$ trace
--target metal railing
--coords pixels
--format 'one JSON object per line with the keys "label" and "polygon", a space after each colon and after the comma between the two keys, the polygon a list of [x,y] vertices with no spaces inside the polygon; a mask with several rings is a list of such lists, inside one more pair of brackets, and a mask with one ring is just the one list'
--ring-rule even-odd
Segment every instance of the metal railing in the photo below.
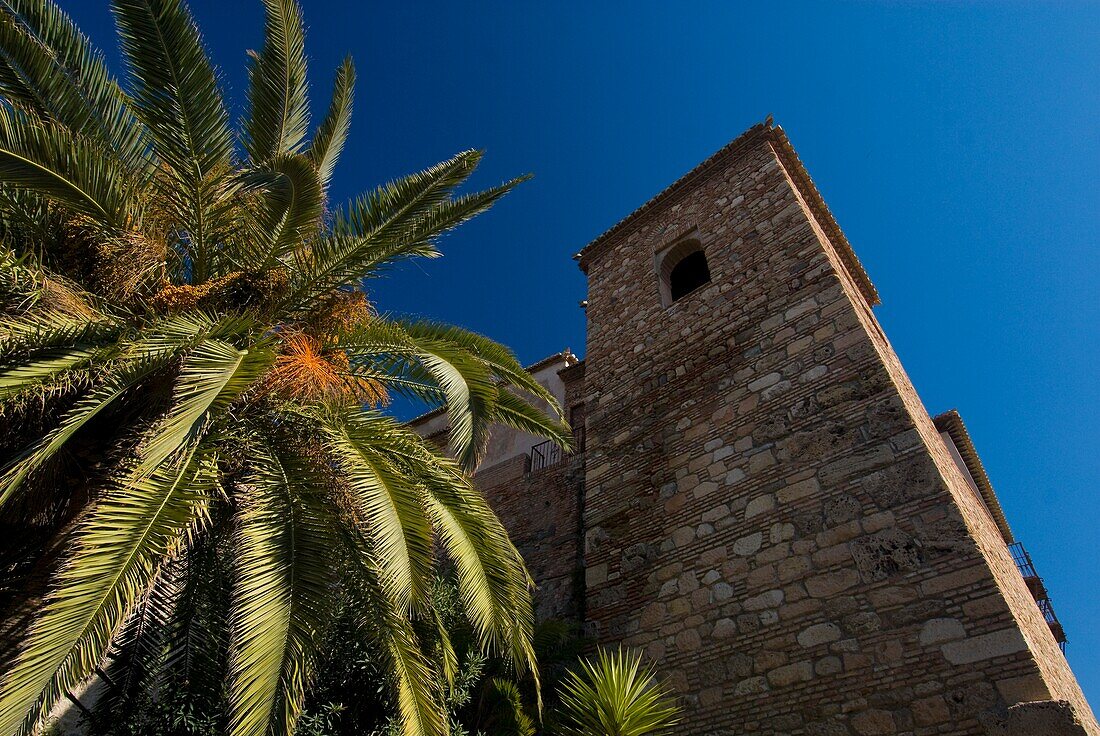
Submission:
{"label": "metal railing", "polygon": [[1067,639],[1064,630],[1055,613],[1043,580],[1039,576],[1029,555],[1021,542],[1015,542],[1009,545],[1009,550],[1018,569],[1060,648],[1064,653]]}
{"label": "metal railing", "polygon": [[561,447],[551,440],[547,440],[532,447],[530,455],[530,472],[534,473],[557,464],[562,460],[563,454]]}
{"label": "metal railing", "polygon": [[[562,461],[569,454],[563,452],[562,448],[550,439],[532,447],[530,454],[530,465],[529,472],[534,473],[555,465]],[[579,454],[585,451],[585,427],[581,425],[573,428],[573,454]]]}

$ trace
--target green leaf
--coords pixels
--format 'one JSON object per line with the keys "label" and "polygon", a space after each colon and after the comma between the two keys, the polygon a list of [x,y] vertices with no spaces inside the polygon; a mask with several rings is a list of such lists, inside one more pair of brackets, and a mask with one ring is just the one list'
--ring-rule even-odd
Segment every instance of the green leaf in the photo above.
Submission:
{"label": "green leaf", "polygon": [[33,120],[0,103],[0,182],[36,192],[62,205],[74,213],[84,215],[105,229],[118,230],[125,227],[131,213],[133,185],[128,173],[107,150],[53,123]]}
{"label": "green leaf", "polygon": [[397,692],[398,720],[401,736],[445,736],[448,732],[445,708],[439,697],[439,680],[437,671],[428,660],[406,612],[388,596],[379,581],[381,575],[372,551],[363,547],[360,539],[352,539],[345,535],[345,544],[352,576],[348,582],[348,590],[360,629],[372,640],[379,644],[388,661]]}
{"label": "green leaf", "polygon": [[455,565],[461,597],[467,614],[484,645],[509,658],[518,669],[530,668],[537,684],[538,678],[533,649],[533,613],[530,596],[531,581],[520,555],[509,539],[507,533],[486,501],[459,469],[424,449],[414,460],[417,474],[424,479],[426,492],[424,500],[442,546]]}
{"label": "green leaf", "polygon": [[333,521],[322,488],[309,483],[309,472],[304,472],[299,461],[289,461],[263,441],[252,447],[250,474],[241,485],[235,559],[233,605],[230,616],[231,642],[228,681],[229,722],[227,733],[231,736],[291,735],[303,705],[306,686],[324,632],[336,608]]}
{"label": "green leaf", "polygon": [[564,415],[556,398],[548,389],[539,384],[532,374],[526,370],[511,351],[503,345],[479,334],[450,325],[429,321],[399,321],[400,325],[415,339],[428,339],[448,342],[471,353],[487,366],[499,380],[532,395],[535,399],[543,401],[560,418]]}
{"label": "green leaf", "polygon": [[642,665],[641,655],[620,649],[612,653],[602,649],[597,652],[596,658],[583,660],[577,670],[571,671],[563,682],[560,690],[563,731],[566,736],[604,736],[611,733],[620,736],[660,736],[670,733],[673,726],[679,722],[678,711],[669,688],[655,681],[653,668]]}
{"label": "green leaf", "polygon": [[143,170],[149,166],[144,144],[146,133],[128,107],[125,97],[107,66],[102,55],[76,27],[70,18],[51,0],[0,0],[0,92],[12,102],[60,124],[75,133],[96,141],[102,149],[117,153],[128,166]]}
{"label": "green leaf", "polygon": [[446,228],[430,234],[418,227],[435,209],[449,201],[453,190],[468,178],[480,159],[480,152],[468,151],[419,173],[408,176],[379,188],[355,201],[345,210],[337,213],[332,235],[312,244],[311,257],[295,276],[291,295],[286,302],[290,311],[306,309],[313,300],[333,289],[360,281],[384,263],[413,255],[431,257],[437,253],[431,242],[433,236],[441,234]]}
{"label": "green leaf", "polygon": [[65,691],[76,687],[101,663],[109,642],[146,589],[164,559],[173,556],[203,523],[216,473],[214,457],[192,445],[175,463],[160,466],[153,474],[142,477],[130,476],[114,487],[78,526],[76,547],[31,626],[17,657],[3,674],[6,685],[0,697],[0,733],[26,732],[32,724],[40,720]]}
{"label": "green leaf", "polygon": [[321,429],[326,433],[324,446],[347,486],[353,521],[358,533],[370,538],[372,546],[378,553],[382,581],[390,597],[400,609],[408,612],[423,607],[429,598],[434,563],[432,529],[422,506],[418,479],[386,452],[396,446],[413,441],[408,430],[389,418],[380,415],[353,410],[323,422]]}
{"label": "green leaf", "polygon": [[554,420],[543,411],[533,406],[529,402],[514,394],[506,388],[499,387],[492,418],[502,424],[533,435],[551,439],[564,449],[569,450],[573,446],[570,428],[562,422]]}
{"label": "green leaf", "polygon": [[329,110],[314,136],[308,151],[308,155],[317,168],[319,178],[323,188],[327,186],[345,144],[350,128],[356,76],[354,66],[350,57],[346,57],[337,71]]}
{"label": "green leaf", "polygon": [[441,403],[447,407],[451,448],[467,472],[475,469],[485,450],[492,423],[498,422],[551,439],[567,449],[571,443],[570,429],[559,419],[553,419],[505,387],[512,386],[542,402],[560,418],[561,410],[554,396],[531,376],[506,349],[487,339],[464,330],[428,322],[396,323],[378,317],[341,336],[338,346],[347,351],[357,373],[370,377],[396,390]]}
{"label": "green leaf", "polygon": [[141,462],[138,468],[138,474],[151,472],[182,446],[200,434],[208,420],[208,414],[223,410],[255,382],[274,362],[274,353],[270,345],[256,344],[249,350],[239,349],[228,343],[211,339],[202,342],[185,357],[175,389],[175,403],[141,450]]}
{"label": "green leaf", "polygon": [[223,183],[232,163],[233,141],[223,96],[193,20],[181,0],[112,0],[123,56],[131,81],[130,95],[139,118],[149,130],[154,154],[168,167],[169,181],[160,187],[161,194],[172,204],[179,219],[175,227],[186,234],[185,243],[193,262],[193,282],[202,283],[211,273],[218,226],[225,213],[219,203],[232,193]]}
{"label": "green leaf", "polygon": [[260,165],[285,154],[297,153],[301,150],[309,125],[308,84],[301,11],[295,0],[263,0],[266,13],[264,48],[254,58],[250,71],[251,83],[248,114],[245,126],[245,146],[252,160]]}
{"label": "green leaf", "polygon": [[323,191],[316,169],[305,155],[280,155],[254,176],[266,179],[267,210],[261,224],[265,237],[246,258],[248,268],[257,270],[274,267],[293,254],[300,257],[304,243],[317,234],[323,212]]}
{"label": "green leaf", "polygon": [[80,399],[63,417],[57,426],[8,464],[0,477],[0,508],[8,503],[30,475],[50,461],[75,434],[164,364],[167,356],[160,356],[122,366],[110,374],[102,384]]}

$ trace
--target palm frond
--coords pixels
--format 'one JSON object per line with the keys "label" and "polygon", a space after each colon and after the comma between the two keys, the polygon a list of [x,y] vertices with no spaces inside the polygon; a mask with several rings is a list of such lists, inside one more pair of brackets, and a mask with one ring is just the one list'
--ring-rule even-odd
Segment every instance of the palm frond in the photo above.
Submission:
{"label": "palm frond", "polygon": [[121,337],[123,331],[121,325],[109,318],[89,319],[87,314],[78,316],[54,310],[50,304],[50,308],[16,316],[0,316],[0,366],[16,365],[42,351],[83,349],[101,346],[112,339]]}
{"label": "palm frond", "polygon": [[138,474],[151,472],[181,447],[199,435],[208,421],[208,414],[225,408],[258,380],[274,361],[274,352],[270,345],[254,344],[250,350],[239,349],[223,341],[210,339],[204,341],[187,354],[180,369],[175,391],[175,403],[141,450],[141,462],[138,468]]}
{"label": "palm frond", "polygon": [[203,523],[216,474],[215,459],[195,444],[170,465],[161,465],[153,474],[142,477],[131,476],[123,480],[79,525],[75,550],[56,580],[53,590],[30,629],[19,654],[4,674],[5,688],[0,697],[0,733],[27,733],[65,692],[82,682],[102,660],[110,641],[150,583],[163,559],[172,556]]}
{"label": "palm frond", "polygon": [[531,580],[521,557],[509,539],[507,533],[486,501],[457,467],[425,450],[418,457],[417,474],[425,480],[425,503],[444,550],[455,565],[460,592],[465,610],[483,644],[510,659],[519,670],[530,668],[537,682],[533,645],[533,613],[530,597]]}
{"label": "palm frond", "polygon": [[1,0],[0,5],[0,92],[12,102],[60,124],[77,134],[97,141],[103,149],[116,153],[128,167],[145,170],[149,165],[144,146],[145,131],[129,109],[124,96],[100,53],[79,30],[68,16],[51,0]]}
{"label": "palm frond", "polygon": [[532,377],[505,348],[469,331],[429,322],[394,322],[380,318],[365,322],[341,336],[338,346],[347,351],[355,369],[394,390],[446,406],[449,420],[449,438],[452,449],[465,469],[474,470],[483,455],[493,422],[498,422],[553,439],[564,447],[570,446],[570,429],[559,419],[553,419],[509,391],[509,386],[530,394],[543,402],[560,418],[561,410],[555,397]]}
{"label": "palm frond", "polygon": [[350,57],[346,57],[337,71],[330,106],[324,119],[314,135],[307,154],[316,166],[322,187],[326,188],[345,144],[349,132],[352,113],[356,75],[354,66]]}
{"label": "palm frond", "polygon": [[305,155],[278,155],[259,175],[266,180],[266,212],[260,223],[265,238],[245,252],[248,268],[256,270],[273,267],[302,249],[302,244],[313,238],[318,231],[323,209],[323,190],[315,167]]}
{"label": "palm frond", "polygon": [[233,147],[226,108],[216,75],[203,47],[199,33],[182,0],[112,0],[124,59],[131,81],[130,95],[138,116],[149,130],[153,152],[169,168],[172,184],[162,187],[163,196],[176,204],[180,229],[186,233],[185,243],[192,252],[194,282],[203,282],[209,274],[214,244],[211,240],[218,200],[229,195],[218,178],[230,169]]}
{"label": "palm frond", "polygon": [[437,254],[431,240],[445,229],[426,234],[418,231],[417,226],[434,211],[448,202],[455,188],[467,179],[482,155],[475,151],[468,151],[439,164],[381,187],[361,197],[337,214],[331,235],[312,244],[310,257],[296,276],[287,305],[290,310],[300,309],[318,295],[347,284],[358,282],[381,264],[414,255],[431,257]]}
{"label": "palm frond", "polygon": [[231,561],[230,525],[226,520],[215,517],[211,531],[191,546],[186,557],[180,560],[184,568],[177,584],[177,605],[173,608],[165,634],[166,646],[159,676],[161,681],[176,687],[186,687],[189,694],[201,702],[214,703],[223,694],[228,644]]}
{"label": "palm frond", "polygon": [[218,340],[243,343],[263,331],[264,325],[255,316],[230,313],[217,314],[198,310],[194,310],[154,321],[144,329],[134,341],[125,343],[124,355],[135,357],[145,357],[168,351],[178,352],[192,347],[205,340]]}
{"label": "palm frond", "polygon": [[351,575],[346,584],[359,627],[369,638],[378,644],[388,663],[396,688],[396,702],[400,736],[445,736],[448,732],[445,710],[442,702],[437,671],[426,657],[415,631],[405,611],[395,605],[382,586],[376,558],[372,550],[363,546],[363,540],[344,536]]}
{"label": "palm frond", "polygon": [[496,422],[535,436],[551,439],[564,450],[568,451],[572,449],[573,443],[570,427],[563,422],[554,419],[505,387],[499,386],[492,416]]}
{"label": "palm frond", "polygon": [[0,475],[0,508],[7,504],[30,476],[55,457],[77,433],[164,364],[166,355],[120,366],[117,370],[108,373],[106,380],[76,402],[74,406],[66,412],[57,426],[19,455],[5,467]]}
{"label": "palm frond", "polygon": [[133,187],[129,174],[108,150],[52,122],[34,120],[6,105],[0,103],[0,182],[33,191],[62,205],[75,214],[83,215],[107,230],[119,230],[125,227],[131,214]]}
{"label": "palm frond", "polygon": [[533,721],[524,710],[521,692],[516,683],[511,680],[499,677],[493,677],[486,683],[478,707],[480,717],[479,726],[501,736],[534,736],[536,729]]}
{"label": "palm frond", "polygon": [[373,548],[377,550],[381,577],[387,593],[400,609],[408,612],[424,606],[429,597],[433,570],[433,546],[432,529],[423,509],[416,477],[410,475],[396,457],[388,456],[387,452],[421,440],[386,416],[353,410],[326,419],[319,428],[325,432],[325,449],[340,472],[348,492],[348,503],[359,534],[369,537]]}
{"label": "palm frond", "polygon": [[248,114],[245,125],[245,147],[254,163],[262,164],[282,155],[298,153],[301,149],[309,127],[308,83],[301,10],[296,0],[264,0],[266,15],[264,47],[254,58],[250,71],[251,83]]}
{"label": "palm frond", "polygon": [[233,736],[290,736],[301,712],[305,690],[323,635],[335,609],[334,527],[322,487],[309,484],[300,464],[261,442],[251,448],[251,473],[241,484],[238,540],[235,545],[234,593],[230,621],[232,634],[228,682],[229,721],[227,733]]}
{"label": "palm frond", "polygon": [[427,339],[450,343],[467,351],[483,362],[500,381],[530,394],[536,399],[546,403],[548,408],[559,418],[563,416],[561,408],[556,398],[547,388],[541,385],[508,348],[482,335],[451,325],[430,321],[403,321],[399,324],[415,339]]}

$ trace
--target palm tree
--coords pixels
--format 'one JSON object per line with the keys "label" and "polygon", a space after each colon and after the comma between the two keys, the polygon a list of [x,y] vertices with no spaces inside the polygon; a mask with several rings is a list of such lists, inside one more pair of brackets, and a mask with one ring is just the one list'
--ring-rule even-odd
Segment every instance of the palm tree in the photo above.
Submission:
{"label": "palm tree", "polygon": [[579,669],[570,672],[560,686],[560,732],[566,736],[661,736],[670,733],[671,728],[679,722],[678,711],[668,687],[656,680],[651,666],[643,666],[640,654],[620,649],[614,652],[599,650],[595,658],[581,661]]}
{"label": "palm tree", "polygon": [[[456,193],[481,158],[472,150],[328,210],[326,188],[348,132],[355,76],[350,60],[337,70],[331,106],[311,138],[301,11],[294,0],[266,0],[265,46],[251,58],[248,109],[239,135],[231,128],[225,99],[194,22],[182,0],[112,0],[127,75],[120,83],[68,17],[51,0],[0,0],[0,457],[0,514],[13,551],[2,556],[6,615],[0,650],[0,736],[36,731],[61,697],[100,670],[111,684],[168,690],[205,672],[225,694],[224,731],[236,735],[293,732],[322,638],[337,611],[350,611],[388,659],[403,734],[440,734],[447,730],[435,670],[420,646],[412,622],[431,621],[430,586],[439,556],[457,571],[463,605],[482,644],[524,666],[532,665],[530,579],[500,523],[469,481],[495,422],[567,443],[567,427],[535,406],[559,407],[507,350],[484,337],[447,325],[398,319],[375,311],[360,284],[403,258],[437,256],[437,237],[489,207],[520,180],[471,194]],[[451,458],[384,412],[388,396],[414,396],[448,411]],[[225,642],[221,663],[204,660],[199,642]]]}

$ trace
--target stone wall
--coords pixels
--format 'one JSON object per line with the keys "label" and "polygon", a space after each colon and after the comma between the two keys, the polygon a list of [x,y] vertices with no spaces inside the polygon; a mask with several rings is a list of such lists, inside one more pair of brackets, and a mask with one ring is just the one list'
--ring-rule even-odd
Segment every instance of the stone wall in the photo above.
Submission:
{"label": "stone wall", "polygon": [[[540,620],[551,618],[580,623],[583,619],[583,535],[581,516],[585,475],[585,453],[577,452],[532,473],[529,455],[520,454],[478,472],[475,481],[507,528],[513,542],[522,555],[537,585],[534,597],[536,613]],[[564,368],[559,374],[563,387],[560,400],[567,413],[582,401],[584,364]]]}
{"label": "stone wall", "polygon": [[485,492],[492,507],[505,523],[513,542],[522,555],[537,585],[534,597],[537,617],[541,620],[552,618],[578,622],[582,617],[582,559],[579,500],[584,481],[583,456],[568,457],[550,467],[534,473],[528,472],[527,458],[520,456],[477,475],[477,485]]}
{"label": "stone wall", "polygon": [[[604,642],[644,648],[688,701],[683,734],[978,734],[1004,727],[1010,706],[1027,700],[1066,700],[1091,734],[1100,733],[1076,682],[1008,556],[1003,540],[947,451],[869,308],[873,293],[778,128],[758,126],[587,249],[581,257],[589,279],[585,396],[588,440],[584,510],[587,620]],[[655,255],[688,232],[704,244],[712,283],[664,308],[658,286]]]}

